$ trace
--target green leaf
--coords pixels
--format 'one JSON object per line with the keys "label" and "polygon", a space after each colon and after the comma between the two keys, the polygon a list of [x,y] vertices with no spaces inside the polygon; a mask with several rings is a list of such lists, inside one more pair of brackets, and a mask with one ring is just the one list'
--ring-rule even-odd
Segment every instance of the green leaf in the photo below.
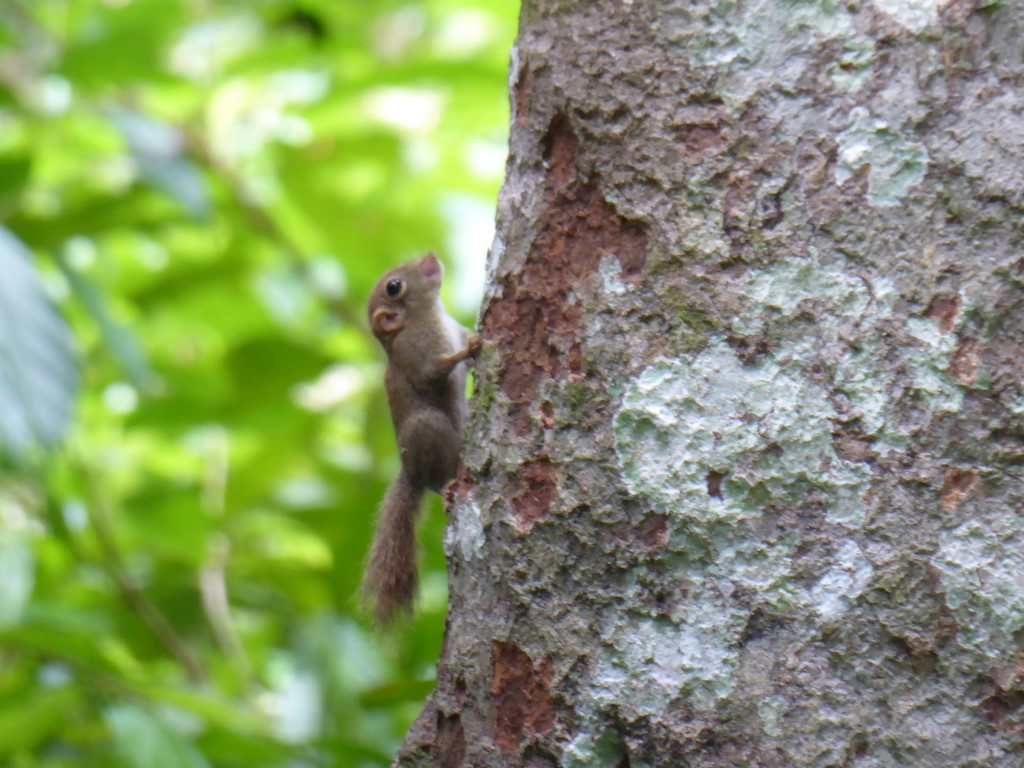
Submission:
{"label": "green leaf", "polygon": [[69,712],[80,704],[80,692],[70,685],[58,688],[35,688],[26,692],[16,701],[0,701],[0,756],[23,750],[33,749],[50,737],[67,723]]}
{"label": "green leaf", "polygon": [[134,334],[125,326],[117,321],[109,311],[105,297],[95,285],[65,261],[61,259],[60,266],[76,296],[99,327],[106,345],[135,386],[143,390],[149,388],[153,378],[149,363]]}
{"label": "green leaf", "polygon": [[178,688],[140,683],[136,689],[150,698],[173,706],[181,710],[200,716],[208,725],[215,726],[238,732],[247,732],[258,735],[269,732],[270,721],[265,717],[251,710],[238,705],[213,692],[197,692],[182,688]]}
{"label": "green leaf", "polygon": [[185,153],[185,139],[181,131],[174,126],[134,111],[123,108],[111,110],[111,120],[122,134],[138,165],[143,178],[153,187],[165,193],[180,203],[195,219],[204,220],[208,217],[210,204],[204,180],[198,169]]}
{"label": "green leaf", "polygon": [[[163,61],[170,38],[187,12],[185,5],[161,0],[141,0],[129,3],[96,5],[85,3],[63,4],[71,8],[77,7],[79,21],[69,40],[62,67],[62,73],[84,90],[98,89],[112,85],[157,80],[163,76]],[[67,19],[71,12],[65,9],[60,17],[62,36],[69,33]]]}
{"label": "green leaf", "polygon": [[0,329],[0,446],[15,455],[23,455],[36,445],[53,446],[63,435],[71,419],[73,401],[78,385],[78,376],[72,353],[72,340],[69,330],[44,293],[27,248],[6,228],[0,227]]}
{"label": "green leaf", "polygon": [[255,562],[265,565],[271,563],[311,569],[326,569],[331,565],[332,553],[328,545],[298,520],[284,515],[253,512],[248,514],[238,522],[239,530],[237,534],[242,552],[238,557],[246,563]]}
{"label": "green leaf", "polygon": [[24,608],[32,592],[34,579],[34,558],[33,551],[24,535],[0,531],[0,627],[9,627],[19,622]]}
{"label": "green leaf", "polygon": [[17,199],[28,182],[31,172],[32,158],[28,155],[0,157],[0,213],[4,213],[16,204]]}
{"label": "green leaf", "polygon": [[142,708],[129,704],[110,706],[104,713],[106,722],[112,733],[117,751],[121,758],[123,765],[135,768],[209,768],[209,764],[198,749],[173,730]]}

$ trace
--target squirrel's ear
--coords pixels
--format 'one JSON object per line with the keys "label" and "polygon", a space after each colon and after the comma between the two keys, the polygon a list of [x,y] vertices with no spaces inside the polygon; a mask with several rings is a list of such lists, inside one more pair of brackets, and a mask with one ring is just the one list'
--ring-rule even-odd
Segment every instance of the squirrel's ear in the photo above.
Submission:
{"label": "squirrel's ear", "polygon": [[400,330],[404,325],[404,319],[402,313],[397,310],[386,308],[380,308],[374,312],[372,319],[372,329],[374,333],[380,335],[394,333]]}
{"label": "squirrel's ear", "polygon": [[425,277],[432,278],[440,278],[443,268],[441,263],[433,252],[429,252],[425,256],[421,258],[419,264],[421,272]]}

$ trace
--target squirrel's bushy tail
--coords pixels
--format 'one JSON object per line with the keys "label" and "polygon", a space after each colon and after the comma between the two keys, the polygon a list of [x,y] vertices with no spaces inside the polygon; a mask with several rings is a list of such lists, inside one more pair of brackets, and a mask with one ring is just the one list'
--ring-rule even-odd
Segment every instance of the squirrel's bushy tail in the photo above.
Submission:
{"label": "squirrel's bushy tail", "polygon": [[379,511],[377,525],[363,582],[363,599],[371,606],[376,621],[383,626],[389,626],[400,613],[410,613],[418,589],[417,546],[415,525],[422,492],[414,489],[402,471],[389,487]]}

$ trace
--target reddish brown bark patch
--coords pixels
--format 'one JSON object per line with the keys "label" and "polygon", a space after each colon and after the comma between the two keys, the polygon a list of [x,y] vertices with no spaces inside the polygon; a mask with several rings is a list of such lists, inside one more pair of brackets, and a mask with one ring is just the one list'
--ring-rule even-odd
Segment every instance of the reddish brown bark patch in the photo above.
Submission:
{"label": "reddish brown bark patch", "polygon": [[[584,351],[580,337],[585,325],[585,303],[599,291],[598,269],[604,257],[617,259],[623,282],[638,282],[646,260],[647,237],[642,225],[622,218],[606,200],[597,185],[579,179],[578,161],[581,145],[567,116],[560,114],[553,119],[542,144],[547,170],[544,208],[536,237],[520,274],[506,277],[500,295],[487,306],[481,324],[483,336],[502,351],[497,374],[498,384],[513,404],[508,415],[517,436],[524,437],[540,427],[551,428],[551,413],[538,408],[535,401],[543,380],[583,375]],[[517,505],[517,515],[526,529],[548,514],[522,496]]]}
{"label": "reddish brown bark patch", "polygon": [[550,401],[546,401],[541,404],[540,412],[541,416],[540,422],[542,427],[546,430],[551,430],[554,425],[554,406]]}
{"label": "reddish brown bark patch", "polygon": [[950,511],[955,510],[971,492],[978,483],[979,473],[976,469],[965,470],[947,469],[941,494],[940,501],[943,508]]}
{"label": "reddish brown bark patch", "polygon": [[653,514],[646,518],[641,525],[640,530],[640,536],[645,548],[649,550],[655,550],[664,547],[668,542],[668,516],[664,514]]}
{"label": "reddish brown bark patch", "polygon": [[723,473],[715,471],[710,471],[706,477],[707,494],[711,497],[719,499],[723,499],[722,484],[724,477]]}
{"label": "reddish brown bark patch", "polygon": [[543,144],[548,166],[546,204],[537,234],[520,275],[506,278],[500,297],[490,301],[481,322],[484,337],[500,348],[502,356],[498,374],[499,387],[518,407],[533,400],[544,378],[556,378],[565,373],[581,373],[584,353],[578,337],[584,326],[584,298],[598,291],[597,271],[603,257],[617,258],[624,282],[638,282],[646,260],[647,236],[643,226],[620,216],[594,183],[583,183],[577,178],[578,140],[566,116],[555,116]]}
{"label": "reddish brown bark patch", "polygon": [[438,710],[437,720],[434,756],[434,764],[440,768],[461,768],[465,760],[466,754],[466,742],[464,730],[459,713],[445,715]]}
{"label": "reddish brown bark patch", "polygon": [[690,165],[696,165],[705,161],[709,155],[717,154],[724,145],[724,141],[718,128],[701,125],[693,125],[680,129],[677,133],[681,142],[684,160]]}
{"label": "reddish brown bark patch", "polygon": [[548,191],[565,189],[575,178],[579,150],[579,141],[565,114],[559,114],[552,120],[543,142],[543,157],[548,169],[546,184]]}
{"label": "reddish brown bark patch", "polygon": [[733,239],[738,232],[744,230],[744,223],[749,217],[750,197],[752,189],[749,179],[741,178],[737,180],[732,179],[723,199],[723,230]]}
{"label": "reddish brown bark patch", "polygon": [[521,532],[529,531],[536,523],[547,519],[558,495],[558,487],[555,466],[545,458],[525,463],[520,467],[518,481],[519,489],[512,498],[512,503],[515,519],[516,528]]}
{"label": "reddish brown bark patch", "polygon": [[719,154],[727,142],[723,136],[723,121],[725,113],[718,98],[711,97],[710,101],[703,100],[689,105],[683,109],[679,117],[679,122],[673,126],[676,139],[682,150],[684,160],[690,165],[696,165],[705,161],[709,155]]}
{"label": "reddish brown bark patch", "polygon": [[[988,695],[979,702],[979,709],[985,717],[999,727],[1014,733],[1024,732],[1024,723],[1021,716],[1022,708],[1024,704],[1024,692],[1013,688],[1018,679],[1017,673],[1009,677],[1003,675],[993,676],[994,686],[989,685]],[[1015,666],[1015,672],[1020,673],[1019,666]],[[1003,684],[1008,680],[1008,686]]]}
{"label": "reddish brown bark patch", "polygon": [[469,492],[475,485],[467,476],[465,472],[464,467],[460,466],[458,477],[452,481],[445,487],[443,496],[446,512],[458,501],[464,501],[468,498]]}
{"label": "reddish brown bark patch", "polygon": [[934,655],[944,648],[957,637],[957,624],[948,607],[943,606],[931,618],[918,629],[909,632],[901,637],[911,654],[915,656]]}
{"label": "reddish brown bark patch", "polygon": [[962,306],[962,301],[958,295],[949,293],[942,293],[934,296],[924,314],[927,318],[935,320],[941,331],[948,333],[953,329]]}
{"label": "reddish brown bark patch", "polygon": [[877,457],[877,452],[873,447],[872,442],[859,433],[841,427],[833,435],[833,445],[837,455],[846,461],[859,462],[867,462],[874,461]]}
{"label": "reddish brown bark patch", "polygon": [[989,675],[992,682],[1002,691],[1008,691],[1020,688],[1019,684],[1024,673],[1024,655],[1018,653],[1016,660],[1014,662],[994,666]]}
{"label": "reddish brown bark patch", "polygon": [[566,365],[571,376],[579,377],[582,372],[582,365],[583,361],[582,348],[581,344],[574,344],[568,351]]}
{"label": "reddish brown bark patch", "polygon": [[515,645],[495,640],[492,644],[492,678],[490,691],[495,705],[494,741],[505,754],[516,754],[525,736],[534,737],[548,733],[555,720],[555,711],[550,690],[550,684],[553,672],[550,660],[544,659],[535,670],[532,659]]}
{"label": "reddish brown bark patch", "polygon": [[508,397],[515,403],[529,402],[537,394],[541,377],[556,378],[563,370],[561,353],[556,344],[559,338],[575,333],[582,320],[582,310],[578,305],[566,307],[529,296],[520,289],[513,289],[513,295],[491,303],[484,318],[484,331],[488,339],[503,347],[504,353],[499,374],[499,384]]}
{"label": "reddish brown bark patch", "polygon": [[968,385],[976,379],[979,363],[978,341],[973,338],[961,338],[950,361],[949,372],[952,377],[962,384]]}
{"label": "reddish brown bark patch", "polygon": [[526,66],[520,68],[514,90],[515,116],[517,124],[524,125],[528,122],[530,105],[532,95],[535,76],[533,70]]}
{"label": "reddish brown bark patch", "polygon": [[520,438],[524,438],[534,433],[539,417],[531,408],[525,407],[521,407],[512,410],[510,417],[512,428],[515,435]]}

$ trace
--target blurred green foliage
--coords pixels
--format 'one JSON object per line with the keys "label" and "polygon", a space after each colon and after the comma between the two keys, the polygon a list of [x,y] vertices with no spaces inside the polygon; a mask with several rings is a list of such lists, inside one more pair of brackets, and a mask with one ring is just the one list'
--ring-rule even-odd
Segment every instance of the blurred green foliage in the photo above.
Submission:
{"label": "blurred green foliage", "polygon": [[398,464],[381,382],[382,356],[364,327],[363,299],[376,277],[390,265],[435,248],[449,266],[446,299],[467,325],[474,319],[505,152],[507,121],[506,70],[517,10],[514,0],[430,0],[418,3],[344,0],[0,0],[0,658],[0,766],[385,766],[432,685],[446,605],[442,512],[435,499],[422,527],[425,567],[421,606],[413,623],[384,638],[368,630],[355,595],[377,505]]}

